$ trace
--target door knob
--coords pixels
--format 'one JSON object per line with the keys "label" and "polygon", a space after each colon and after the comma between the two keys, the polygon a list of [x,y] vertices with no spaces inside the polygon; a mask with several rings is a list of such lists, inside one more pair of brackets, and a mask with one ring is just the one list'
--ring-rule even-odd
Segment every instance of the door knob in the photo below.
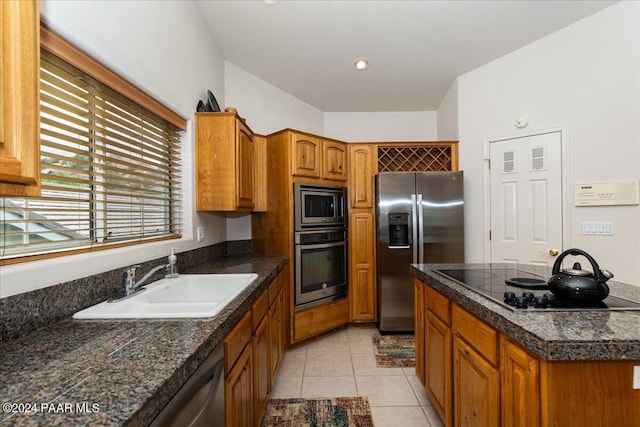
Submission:
{"label": "door knob", "polygon": [[550,249],[549,251],[549,255],[551,255],[553,257],[557,256],[559,253],[560,252],[556,249]]}

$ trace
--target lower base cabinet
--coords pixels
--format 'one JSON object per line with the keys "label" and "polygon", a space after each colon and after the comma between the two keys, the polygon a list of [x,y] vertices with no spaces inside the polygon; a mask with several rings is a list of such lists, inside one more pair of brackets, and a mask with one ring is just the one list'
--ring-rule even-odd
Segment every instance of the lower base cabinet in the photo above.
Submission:
{"label": "lower base cabinet", "polygon": [[487,361],[462,339],[455,336],[453,342],[453,373],[454,383],[453,387],[454,393],[453,401],[454,411],[453,417],[455,426],[474,427],[498,427],[500,422],[500,387],[498,370]]}
{"label": "lower base cabinet", "polygon": [[[640,364],[639,360],[593,361],[550,361],[541,359],[456,304],[422,281],[415,283],[417,297],[423,296],[426,307],[425,314],[420,317],[424,323],[422,330],[425,336],[424,346],[416,346],[416,362],[424,360],[425,386],[428,395],[445,426],[560,427],[640,427],[640,389],[633,389],[633,368]],[[449,307],[451,311],[450,325],[445,322],[449,319]]]}
{"label": "lower base cabinet", "polygon": [[281,272],[268,288],[256,299],[251,308],[224,340],[225,358],[225,426],[236,427],[245,427],[260,426],[262,421],[284,349],[286,335],[285,300],[286,290],[285,281],[288,273]]}
{"label": "lower base cabinet", "polygon": [[502,422],[502,426],[527,427],[540,427],[540,389],[539,368],[540,364],[537,358],[503,335],[500,339],[500,365]]}
{"label": "lower base cabinet", "polygon": [[347,297],[325,304],[305,309],[293,314],[293,337],[292,342],[297,343],[306,339],[313,337],[330,330],[345,325],[349,322],[349,305]]}
{"label": "lower base cabinet", "polygon": [[225,425],[237,427],[250,427],[254,426],[254,402],[252,345],[247,345],[234,365],[227,375],[225,381]]}
{"label": "lower base cabinet", "polygon": [[446,425],[451,425],[453,417],[451,401],[452,401],[452,382],[451,378],[452,374],[452,336],[449,327],[445,324],[429,310],[427,310],[425,332],[426,338],[425,342],[426,354],[426,379],[425,388],[433,404],[434,408]]}

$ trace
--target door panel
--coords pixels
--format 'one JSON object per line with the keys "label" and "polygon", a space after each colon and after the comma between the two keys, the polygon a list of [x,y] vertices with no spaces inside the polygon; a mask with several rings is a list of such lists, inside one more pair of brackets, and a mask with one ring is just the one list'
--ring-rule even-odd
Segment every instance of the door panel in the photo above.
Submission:
{"label": "door panel", "polygon": [[[413,277],[410,272],[409,266],[414,260],[413,224],[412,193],[415,193],[415,173],[382,173],[378,175],[376,185],[378,209],[377,225],[378,229],[377,275],[378,279],[378,327],[384,331],[412,331],[414,327],[413,302]],[[396,244],[391,243],[397,227],[403,229],[402,236],[408,236],[408,242],[403,241]],[[404,229],[405,225],[397,225],[390,224],[390,217],[394,221],[397,217],[402,218],[397,223],[408,224],[408,229]]]}
{"label": "door panel", "polygon": [[445,263],[464,262],[464,218],[463,185],[463,172],[426,172],[416,174],[416,181],[417,193],[422,195],[422,241],[423,246],[420,252],[422,256],[419,262],[424,263]]}
{"label": "door panel", "polygon": [[561,131],[492,142],[490,144],[490,194],[491,262],[523,263],[541,265],[551,265],[555,260],[549,253],[550,249],[562,250],[562,148]]}

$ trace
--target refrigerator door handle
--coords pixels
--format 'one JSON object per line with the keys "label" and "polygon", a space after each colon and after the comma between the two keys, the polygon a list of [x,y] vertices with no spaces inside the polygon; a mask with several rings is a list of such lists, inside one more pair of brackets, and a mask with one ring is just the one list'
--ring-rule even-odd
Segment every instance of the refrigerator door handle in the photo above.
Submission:
{"label": "refrigerator door handle", "polygon": [[422,194],[417,194],[417,213],[418,229],[417,233],[418,237],[417,243],[418,249],[418,263],[424,263],[424,234],[423,213],[422,198]]}
{"label": "refrigerator door handle", "polygon": [[412,241],[413,251],[412,262],[417,264],[418,260],[418,237],[417,202],[416,204],[417,198],[417,194],[411,194],[411,205],[412,227]]}

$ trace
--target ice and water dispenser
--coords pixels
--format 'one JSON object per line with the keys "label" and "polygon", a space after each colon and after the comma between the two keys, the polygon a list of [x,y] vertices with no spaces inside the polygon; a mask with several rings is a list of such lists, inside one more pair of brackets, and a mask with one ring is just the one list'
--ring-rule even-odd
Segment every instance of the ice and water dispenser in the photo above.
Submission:
{"label": "ice and water dispenser", "polygon": [[408,248],[411,244],[410,240],[409,223],[409,213],[389,213],[388,216],[389,238],[389,242],[388,246],[391,248]]}

